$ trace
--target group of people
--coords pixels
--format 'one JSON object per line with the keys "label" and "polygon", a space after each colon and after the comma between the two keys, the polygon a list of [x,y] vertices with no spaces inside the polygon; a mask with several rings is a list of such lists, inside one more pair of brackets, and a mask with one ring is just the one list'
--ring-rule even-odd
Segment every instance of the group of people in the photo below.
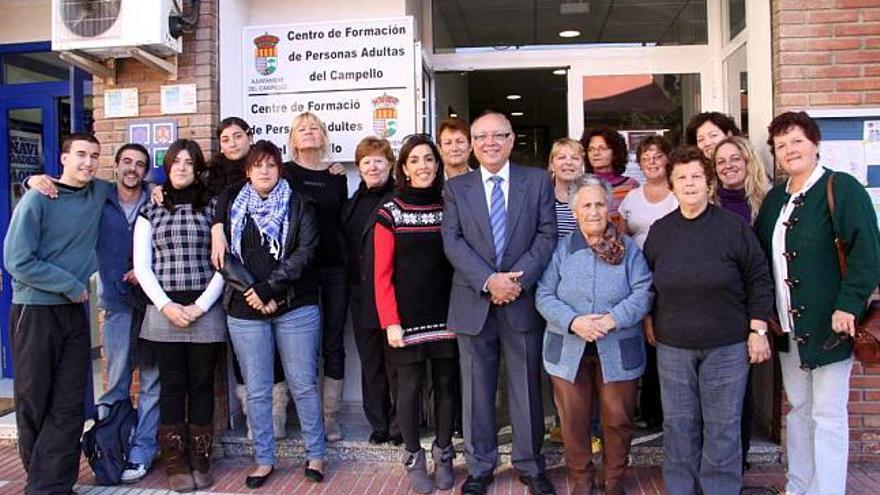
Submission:
{"label": "group of people", "polygon": [[[262,486],[274,471],[279,395],[293,397],[305,447],[305,478],[322,481],[326,443],[343,437],[338,420],[344,374],[342,332],[349,313],[361,362],[364,411],[371,428],[370,443],[398,443],[412,491],[425,494],[455,486],[453,435],[460,413],[468,475],[459,490],[466,495],[487,494],[498,459],[495,399],[503,362],[512,434],[512,464],[531,494],[556,493],[545,473],[542,367],[550,377],[567,466],[569,494],[589,494],[597,483],[608,494],[621,494],[636,414],[664,431],[664,478],[669,494],[739,494],[748,448],[749,368],[779,352],[787,398],[788,493],[844,494],[848,447],[847,406],[854,328],[880,278],[880,237],[870,198],[855,178],[819,167],[819,128],[806,113],[783,113],[770,124],[769,146],[787,180],[771,188],[766,167],[731,118],[715,112],[696,115],[686,130],[686,144],[675,149],[659,135],[640,142],[636,155],[646,182],[625,176],[628,151],[624,138],[608,126],[586,131],[580,141],[562,137],[553,144],[547,171],[510,162],[515,133],[505,115],[489,111],[467,124],[455,118],[440,123],[436,142],[428,135],[409,135],[396,155],[387,139],[361,139],[354,157],[361,183],[349,199],[343,168],[327,163],[328,130],[315,114],[299,114],[291,126],[292,161],[284,162],[278,147],[267,141],[253,142],[248,123],[233,117],[220,122],[220,156],[208,164],[195,141],[177,140],[164,155],[165,182],[149,191],[143,182],[151,157],[141,145],[127,144],[116,153],[116,184],[93,180],[101,147],[92,135],[74,134],[63,142],[61,179],[36,176],[15,212],[4,245],[4,262],[15,280],[11,321],[20,452],[28,477],[28,493],[69,493],[76,478],[89,351],[88,322],[83,308],[89,274],[100,270],[110,388],[100,402],[127,399],[133,367],[140,369],[139,421],[123,482],[138,482],[160,451],[170,488],[181,493],[211,486],[214,368],[228,337],[243,391],[256,466],[244,482],[250,489]],[[422,395],[430,369],[436,432],[430,449],[433,473],[421,443]],[[590,443],[596,415],[604,440],[604,460],[597,474]],[[847,271],[841,271],[834,239],[843,241]]]}

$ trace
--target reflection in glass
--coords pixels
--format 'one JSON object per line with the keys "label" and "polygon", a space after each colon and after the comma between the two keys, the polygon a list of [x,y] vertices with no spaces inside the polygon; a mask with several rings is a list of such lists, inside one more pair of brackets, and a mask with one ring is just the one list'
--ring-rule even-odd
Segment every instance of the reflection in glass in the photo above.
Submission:
{"label": "reflection in glass", "polygon": [[10,178],[10,187],[9,196],[13,210],[21,196],[21,190],[20,185],[26,177],[45,171],[43,151],[43,112],[41,108],[20,108],[9,110],[6,116],[7,124],[8,158]]}
{"label": "reflection in glass", "polygon": [[746,11],[745,0],[728,0],[729,22],[729,37],[728,41],[731,40],[745,28],[746,24]]}
{"label": "reflection in glass", "polygon": [[488,0],[466,2],[459,0],[433,0],[432,5],[435,52],[442,53],[464,48],[487,48],[504,49],[533,46],[578,46],[604,44],[682,45],[707,43],[707,0],[659,0],[647,2],[643,0]]}
{"label": "reflection in glass", "polygon": [[49,52],[36,52],[34,53],[11,53],[0,56],[4,84],[16,84],[67,81],[70,67],[60,59],[57,53]]}
{"label": "reflection in glass", "polygon": [[698,74],[638,74],[626,75],[589,76],[583,78],[584,128],[589,130],[601,125],[608,125],[620,131],[627,140],[630,153],[630,159],[625,175],[638,179],[642,176],[634,154],[639,141],[649,135],[656,134],[662,135],[674,146],[682,141],[684,127],[691,117],[700,111],[700,79]]}

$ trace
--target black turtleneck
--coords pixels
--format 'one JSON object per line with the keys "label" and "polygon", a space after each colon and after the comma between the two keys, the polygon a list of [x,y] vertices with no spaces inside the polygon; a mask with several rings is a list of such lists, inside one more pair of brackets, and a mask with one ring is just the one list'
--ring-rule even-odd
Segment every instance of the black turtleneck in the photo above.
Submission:
{"label": "black turtleneck", "polygon": [[374,226],[376,209],[380,206],[380,202],[393,191],[394,182],[389,178],[383,185],[375,188],[367,188],[365,182],[361,182],[346,208],[350,213],[343,218],[342,232],[345,240],[348,280],[353,283],[359,281],[361,276],[361,269],[360,262],[362,258],[364,247],[363,243],[366,239],[368,231]]}
{"label": "black turtleneck", "polygon": [[317,171],[306,168],[292,161],[284,164],[285,173],[290,177],[296,191],[309,197],[315,201],[316,211],[320,234],[320,240],[316,256],[316,265],[320,268],[340,267],[344,264],[342,236],[339,221],[343,205],[348,197],[347,180],[346,175],[335,175],[326,170]]}

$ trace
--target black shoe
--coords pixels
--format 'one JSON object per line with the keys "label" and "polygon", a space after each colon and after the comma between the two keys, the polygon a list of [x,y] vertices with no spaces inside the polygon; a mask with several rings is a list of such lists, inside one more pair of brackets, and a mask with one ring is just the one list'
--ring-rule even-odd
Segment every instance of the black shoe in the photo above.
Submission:
{"label": "black shoe", "polygon": [[266,482],[270,476],[274,473],[274,465],[265,475],[259,476],[246,476],[246,486],[249,488],[254,489],[262,487]]}
{"label": "black shoe", "polygon": [[527,486],[531,495],[557,495],[554,487],[544,473],[533,476],[519,475],[519,481]]}
{"label": "black shoe", "polygon": [[314,482],[319,483],[324,480],[324,475],[321,471],[311,468],[306,465],[304,471],[305,477],[310,480]]}
{"label": "black shoe", "polygon": [[369,439],[369,443],[373,445],[377,445],[387,443],[391,438],[387,432],[375,431],[371,433]]}
{"label": "black shoe", "polygon": [[403,440],[402,435],[399,434],[395,435],[391,435],[389,441],[390,439],[391,444],[395,446],[399,446],[403,444]]}
{"label": "black shoe", "polygon": [[461,495],[485,495],[488,491],[489,486],[494,482],[494,474],[489,474],[487,475],[478,477],[469,475],[466,479],[460,490]]}

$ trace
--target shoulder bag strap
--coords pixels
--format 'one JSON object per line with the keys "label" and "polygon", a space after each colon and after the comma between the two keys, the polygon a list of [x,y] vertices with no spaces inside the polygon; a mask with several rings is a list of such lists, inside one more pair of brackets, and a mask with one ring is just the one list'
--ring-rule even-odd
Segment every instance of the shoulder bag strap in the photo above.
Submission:
{"label": "shoulder bag strap", "polygon": [[845,254],[845,245],[843,241],[837,233],[834,217],[835,215],[835,203],[833,189],[833,180],[835,175],[832,171],[826,184],[826,190],[828,206],[833,230],[834,242],[841,271],[841,277],[845,276],[847,269]]}

